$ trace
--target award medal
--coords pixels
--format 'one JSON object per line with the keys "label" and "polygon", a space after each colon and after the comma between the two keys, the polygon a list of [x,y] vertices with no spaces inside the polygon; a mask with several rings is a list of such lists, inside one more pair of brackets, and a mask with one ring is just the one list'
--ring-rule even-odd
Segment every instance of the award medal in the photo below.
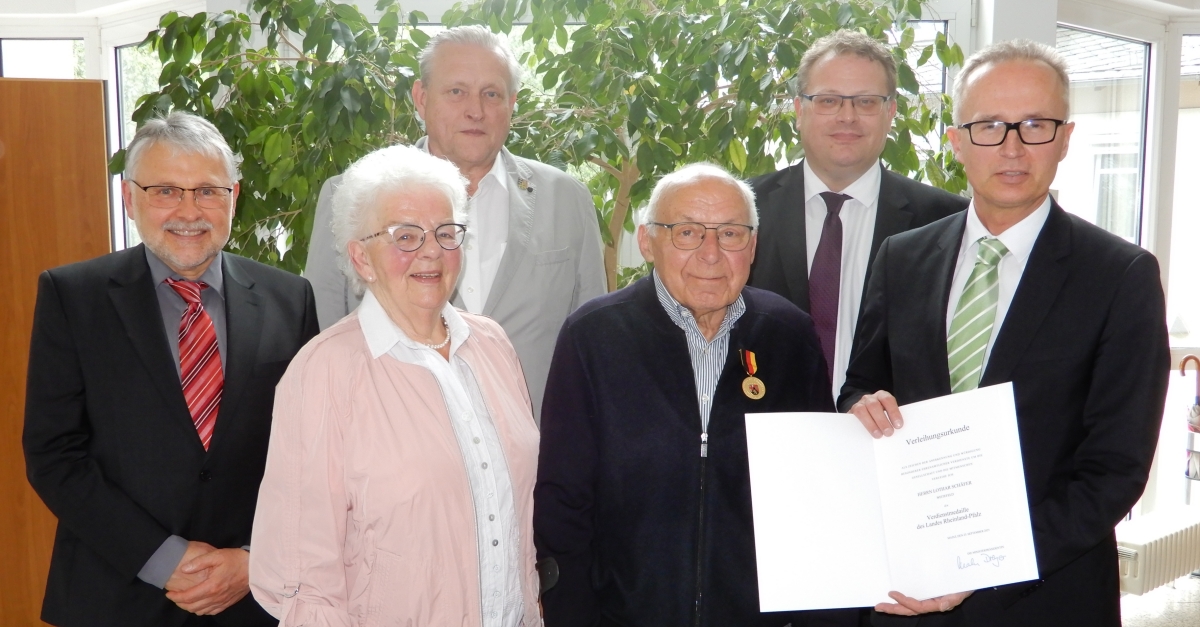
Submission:
{"label": "award medal", "polygon": [[754,376],[758,370],[755,353],[748,350],[741,350],[740,353],[742,364],[747,375],[742,384],[742,390],[747,397],[753,400],[760,400],[765,394],[765,385],[762,380]]}

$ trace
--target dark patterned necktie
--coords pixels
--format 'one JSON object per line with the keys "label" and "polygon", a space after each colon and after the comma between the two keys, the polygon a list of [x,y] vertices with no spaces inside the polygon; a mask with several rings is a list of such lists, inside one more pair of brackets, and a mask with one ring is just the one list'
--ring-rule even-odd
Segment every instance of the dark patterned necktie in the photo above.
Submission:
{"label": "dark patterned necktie", "polygon": [[850,196],[829,192],[821,192],[821,196],[825,203],[828,211],[823,224],[821,237],[815,254],[809,276],[810,298],[810,310],[827,364],[830,381],[833,381],[834,354],[836,343],[837,321],[840,292],[840,280],[843,234],[843,228],[839,213],[845,201],[850,200]]}
{"label": "dark patterned necktie", "polygon": [[198,434],[205,450],[209,448],[221,400],[223,387],[223,373],[215,329],[211,318],[201,303],[201,290],[209,286],[202,282],[178,281],[167,278],[168,285],[185,300],[187,306],[182,316],[179,329],[179,348],[181,379],[184,397]]}

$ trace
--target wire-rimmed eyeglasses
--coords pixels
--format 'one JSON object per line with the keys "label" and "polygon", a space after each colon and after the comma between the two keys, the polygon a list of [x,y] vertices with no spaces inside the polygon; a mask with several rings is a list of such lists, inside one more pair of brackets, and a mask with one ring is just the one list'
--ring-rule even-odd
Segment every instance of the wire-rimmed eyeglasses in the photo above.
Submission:
{"label": "wire-rimmed eyeglasses", "polygon": [[412,252],[421,248],[425,241],[426,234],[431,232],[435,234],[434,241],[445,250],[455,250],[461,246],[466,232],[466,225],[454,223],[447,223],[428,230],[423,229],[418,225],[404,224],[392,225],[379,232],[364,237],[359,240],[363,242],[382,235],[388,235],[393,246],[403,252]]}
{"label": "wire-rimmed eyeglasses", "polygon": [[192,192],[196,206],[211,209],[219,209],[227,207],[234,188],[230,187],[208,186],[193,188],[184,188],[176,186],[153,185],[144,187],[135,181],[127,179],[131,183],[147,193],[148,202],[152,207],[168,209],[178,207],[181,203],[185,192]]}
{"label": "wire-rimmed eyeglasses", "polygon": [[823,115],[833,115],[840,111],[845,101],[850,101],[855,112],[861,115],[875,115],[881,113],[884,104],[892,97],[881,95],[855,95],[851,96],[834,94],[798,94],[802,98],[808,100],[816,113]]}
{"label": "wire-rimmed eyeglasses", "polygon": [[996,146],[1004,143],[1010,130],[1016,130],[1020,141],[1027,145],[1038,145],[1050,143],[1055,140],[1058,127],[1065,124],[1064,120],[1045,118],[1033,118],[1016,122],[1007,122],[996,120],[984,120],[961,124],[957,127],[966,130],[972,143],[979,146]]}
{"label": "wire-rimmed eyeglasses", "polygon": [[695,222],[682,222],[670,224],[651,222],[650,225],[666,228],[670,232],[672,245],[681,250],[693,250],[700,247],[709,230],[715,231],[717,235],[717,243],[721,249],[732,252],[744,250],[749,244],[754,227],[742,224],[726,223],[710,226]]}

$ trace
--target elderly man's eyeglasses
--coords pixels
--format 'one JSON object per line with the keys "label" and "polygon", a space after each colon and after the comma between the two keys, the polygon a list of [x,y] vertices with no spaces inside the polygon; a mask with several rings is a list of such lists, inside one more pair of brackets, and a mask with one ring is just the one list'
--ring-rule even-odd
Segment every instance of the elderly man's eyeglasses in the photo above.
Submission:
{"label": "elderly man's eyeglasses", "polygon": [[879,95],[857,95],[851,96],[832,94],[798,94],[802,98],[808,100],[816,113],[824,115],[832,115],[838,113],[842,108],[844,101],[850,101],[854,110],[860,115],[875,115],[881,113],[884,104],[892,97]]}
{"label": "elderly man's eyeglasses", "polygon": [[962,124],[957,127],[967,130],[972,143],[979,146],[996,146],[1004,143],[1010,130],[1016,130],[1020,141],[1027,145],[1037,145],[1050,143],[1055,139],[1058,127],[1065,124],[1064,120],[1044,118],[1036,118],[1015,122],[1007,122],[995,120],[985,120]]}
{"label": "elderly man's eyeglasses", "polygon": [[433,229],[423,230],[419,226],[403,224],[390,226],[382,231],[363,237],[359,241],[365,242],[373,238],[386,234],[390,239],[393,246],[403,252],[412,252],[421,248],[425,241],[426,234],[432,232],[435,236],[434,241],[442,248],[446,250],[455,250],[461,246],[466,232],[466,226],[461,224],[449,223],[438,226]]}
{"label": "elderly man's eyeglasses", "polygon": [[716,232],[717,242],[721,249],[732,252],[741,251],[747,247],[754,227],[747,225],[726,223],[711,227],[695,222],[685,222],[669,224],[651,222],[652,225],[668,229],[671,235],[672,245],[681,250],[693,250],[699,248],[706,237],[707,231],[711,230]]}
{"label": "elderly man's eyeglasses", "polygon": [[226,208],[233,191],[233,187],[217,187],[209,186],[194,188],[184,188],[173,186],[143,186],[134,181],[130,180],[132,184],[146,192],[150,206],[157,208],[169,209],[177,207],[181,204],[185,192],[192,192],[195,205],[202,208],[213,209],[219,209]]}

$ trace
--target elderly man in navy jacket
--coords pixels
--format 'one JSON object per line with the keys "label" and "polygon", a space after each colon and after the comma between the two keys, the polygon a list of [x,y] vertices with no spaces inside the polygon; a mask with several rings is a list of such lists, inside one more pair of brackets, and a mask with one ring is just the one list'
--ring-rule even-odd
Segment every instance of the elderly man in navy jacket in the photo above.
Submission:
{"label": "elderly man in navy jacket", "polygon": [[546,626],[760,626],[855,625],[855,610],[788,614],[759,612],[744,415],[748,412],[833,411],[825,362],[810,317],[779,295],[745,286],[755,251],[757,214],[750,187],[716,166],[699,163],[664,177],[655,188],[638,232],[639,249],[655,267],[653,275],[615,293],[592,300],[568,318],[558,338],[545,395],[534,519]]}

